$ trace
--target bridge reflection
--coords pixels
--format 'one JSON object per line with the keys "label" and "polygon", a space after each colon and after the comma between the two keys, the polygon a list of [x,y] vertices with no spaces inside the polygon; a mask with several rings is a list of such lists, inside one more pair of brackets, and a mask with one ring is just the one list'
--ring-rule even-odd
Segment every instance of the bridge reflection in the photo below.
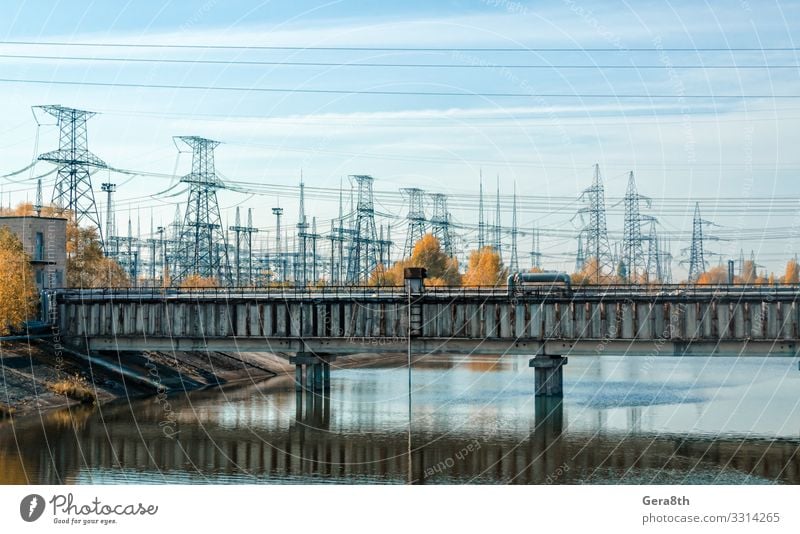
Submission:
{"label": "bridge reflection", "polygon": [[719,482],[741,481],[748,475],[782,483],[800,483],[800,461],[797,440],[762,440],[745,437],[683,436],[597,431],[570,432],[566,406],[558,399],[537,398],[528,428],[472,435],[468,429],[431,430],[423,422],[412,422],[410,445],[406,428],[397,425],[379,426],[369,420],[369,407],[353,420],[342,420],[330,395],[324,392],[296,394],[290,390],[278,390],[265,395],[258,385],[226,394],[223,404],[218,392],[203,392],[172,400],[174,435],[165,432],[165,406],[151,399],[102,406],[96,409],[61,410],[36,418],[0,423],[0,483],[139,482],[312,482],[317,481],[407,483],[476,482],[538,484],[629,480],[643,482],[627,475],[633,472],[667,482],[670,473],[679,473],[678,480],[695,481],[692,474],[705,473]]}

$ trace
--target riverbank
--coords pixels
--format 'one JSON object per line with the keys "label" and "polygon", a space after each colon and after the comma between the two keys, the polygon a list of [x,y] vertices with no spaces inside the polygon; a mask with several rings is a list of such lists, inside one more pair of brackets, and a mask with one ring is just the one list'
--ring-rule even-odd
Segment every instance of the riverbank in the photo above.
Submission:
{"label": "riverbank", "polygon": [[[0,395],[0,419],[12,416],[22,416],[49,410],[82,404],[102,403],[121,398],[147,396],[182,391],[190,391],[243,382],[256,383],[271,379],[270,389],[294,387],[294,368],[284,356],[270,353],[243,352],[239,353],[211,352],[136,352],[130,351],[93,353],[91,357],[76,350],[53,344],[47,340],[32,339],[28,340],[0,340],[0,377],[3,382],[3,391]],[[340,357],[336,363],[337,367],[370,366],[381,357],[377,354],[366,353]]]}

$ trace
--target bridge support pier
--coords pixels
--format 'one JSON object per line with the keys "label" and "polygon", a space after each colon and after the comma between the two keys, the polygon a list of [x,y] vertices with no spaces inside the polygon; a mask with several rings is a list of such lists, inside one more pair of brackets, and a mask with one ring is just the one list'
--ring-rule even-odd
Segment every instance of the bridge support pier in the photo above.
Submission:
{"label": "bridge support pier", "polygon": [[330,389],[330,363],[335,360],[335,355],[331,355],[327,354],[323,355],[307,352],[300,352],[290,358],[290,363],[295,364],[295,390],[299,392],[303,390],[312,391],[321,391]]}
{"label": "bridge support pier", "polygon": [[536,356],[529,361],[529,367],[534,368],[535,378],[535,397],[563,397],[563,366],[567,364],[568,358],[563,356],[542,354]]}

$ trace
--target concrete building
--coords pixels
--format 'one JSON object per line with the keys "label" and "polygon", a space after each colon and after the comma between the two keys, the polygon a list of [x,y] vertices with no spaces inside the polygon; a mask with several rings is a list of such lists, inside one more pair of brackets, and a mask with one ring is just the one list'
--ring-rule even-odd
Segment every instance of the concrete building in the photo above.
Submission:
{"label": "concrete building", "polygon": [[0,216],[0,227],[8,227],[21,241],[25,250],[30,256],[35,279],[38,290],[64,287],[66,283],[66,231],[67,219],[58,217],[16,216]]}

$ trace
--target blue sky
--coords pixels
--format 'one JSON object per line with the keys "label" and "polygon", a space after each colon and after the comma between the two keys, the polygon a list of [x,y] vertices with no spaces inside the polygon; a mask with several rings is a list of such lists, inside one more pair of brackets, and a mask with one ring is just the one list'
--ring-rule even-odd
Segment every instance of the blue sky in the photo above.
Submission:
{"label": "blue sky", "polygon": [[[394,191],[406,185],[453,194],[477,193],[479,172],[490,181],[499,175],[503,194],[510,194],[514,182],[521,195],[573,197],[589,184],[592,164],[600,162],[609,198],[623,195],[628,171],[635,171],[640,191],[655,198],[798,196],[800,100],[768,98],[688,99],[684,95],[798,95],[798,69],[681,69],[680,65],[798,65],[797,52],[673,52],[662,48],[798,47],[798,3],[792,2],[520,2],[501,0],[450,2],[336,2],[160,1],[108,2],[3,2],[0,6],[0,33],[3,41],[49,41],[317,47],[610,48],[611,52],[300,51],[90,48],[0,44],[0,54],[107,58],[112,62],[1,58],[3,79],[73,81],[291,89],[378,90],[413,92],[524,93],[523,97],[324,94],[103,87],[0,82],[0,160],[3,174],[28,164],[38,135],[30,106],[57,103],[101,112],[90,122],[90,148],[114,167],[170,174],[177,165],[172,135],[202,135],[223,141],[217,152],[217,166],[224,179],[282,185],[297,184],[301,167],[308,186],[335,187],[349,174],[372,174],[378,191]],[[525,227],[540,226],[549,268],[571,268],[574,241],[561,235],[579,224],[572,216],[579,206],[533,200],[521,203],[520,223]],[[178,198],[146,197],[170,186],[169,178],[96,175],[95,180],[119,182],[118,225],[139,210],[146,231],[151,208],[158,224],[172,218]],[[739,229],[793,229],[798,223],[791,214],[738,216],[708,203],[703,217],[717,222],[719,234],[730,238]],[[124,58],[288,62],[489,65],[481,68],[456,68],[167,64],[125,62]],[[222,217],[232,219],[232,206],[254,207],[257,225],[267,231],[273,224],[268,208],[280,202],[292,222],[296,216],[295,199],[221,191]],[[737,256],[740,248],[757,250],[762,264],[774,270],[800,246],[793,236],[789,241],[732,240],[709,243],[709,250]],[[661,218],[664,234],[673,233],[672,253],[678,256],[694,205],[668,208],[656,201],[650,213]],[[324,229],[337,206],[332,200],[312,197],[306,202]],[[4,202],[33,197],[31,183],[4,183]],[[453,218],[464,223],[475,222],[474,202],[454,203]],[[631,65],[659,67],[651,69],[567,69],[553,65]],[[622,211],[609,200],[609,228],[613,235],[622,231]],[[52,127],[39,129],[40,152],[57,142]],[[402,216],[403,207],[387,201],[379,210]],[[188,172],[189,158],[184,154],[177,160],[178,174]],[[620,94],[659,95],[670,98],[615,98]],[[541,65],[539,69],[506,68],[512,64]],[[527,238],[519,244],[522,258],[530,247]],[[585,98],[575,95],[609,94],[609,98]],[[465,238],[474,242],[474,233],[464,230]]]}

